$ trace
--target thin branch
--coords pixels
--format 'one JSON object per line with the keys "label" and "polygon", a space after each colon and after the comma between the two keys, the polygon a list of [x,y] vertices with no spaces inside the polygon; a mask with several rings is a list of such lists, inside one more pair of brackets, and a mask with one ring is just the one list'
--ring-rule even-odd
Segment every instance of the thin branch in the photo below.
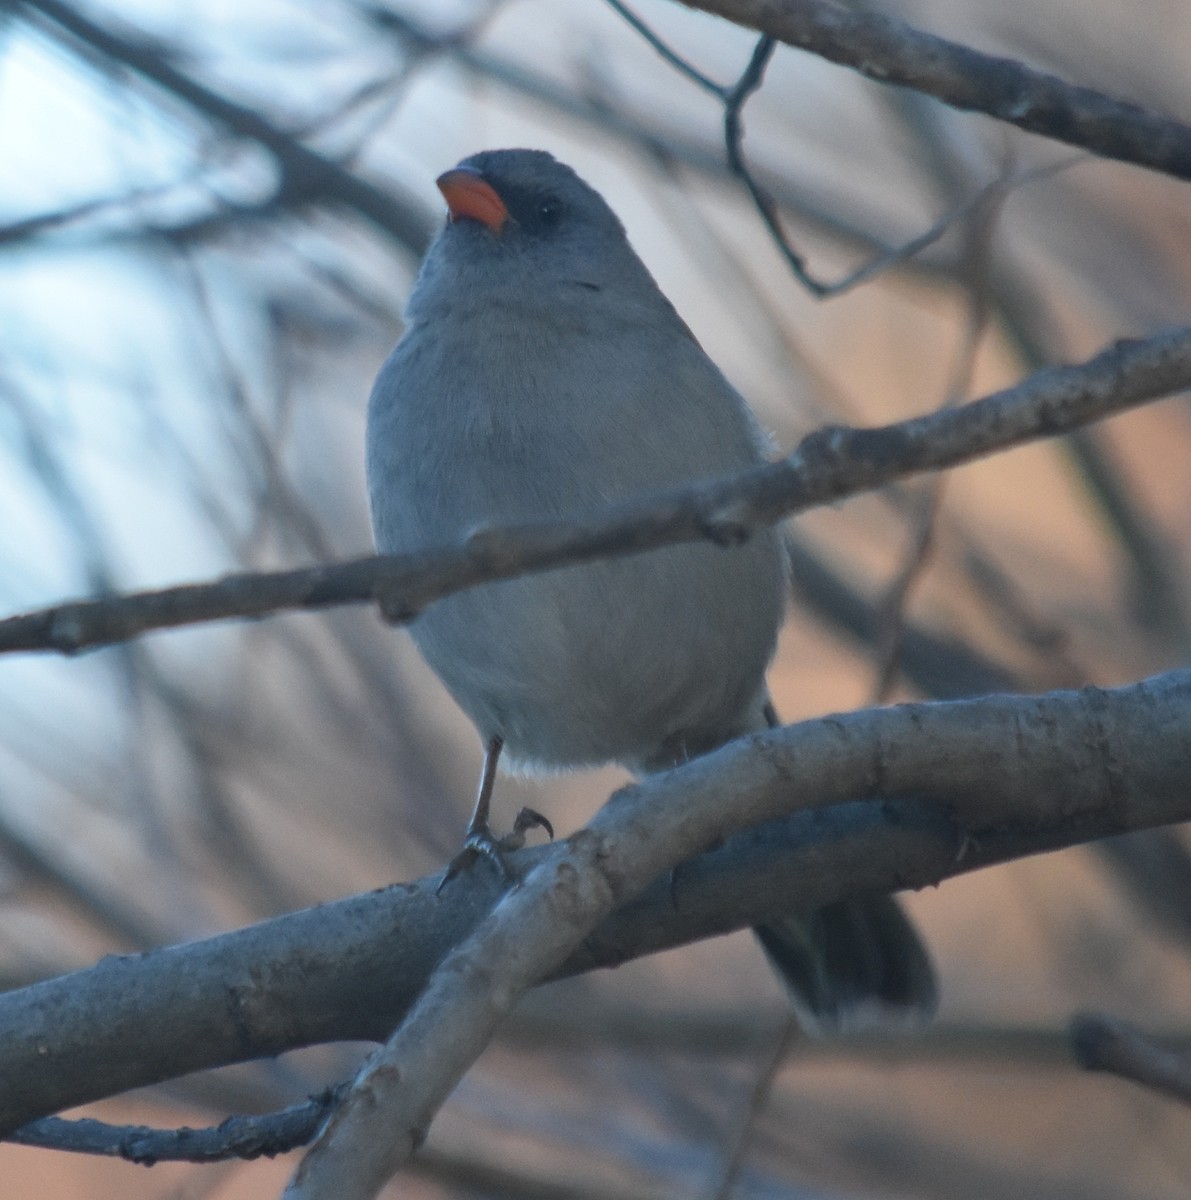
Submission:
{"label": "thin branch", "polygon": [[389,621],[407,622],[433,600],[478,583],[617,554],[641,552],[671,543],[706,540],[733,545],[753,531],[808,508],[864,493],[904,477],[956,466],[1040,438],[1068,432],[1101,418],[1191,386],[1191,327],[1181,327],[1145,339],[1119,341],[1084,364],[1041,370],[1017,386],[968,404],[877,429],[826,427],[811,434],[784,460],[621,505],[594,519],[482,529],[463,545],[280,572],[231,575],[215,582],[60,605],[0,620],[0,653],[32,650],[68,653],[132,638],[150,630],[238,617],[257,617],[285,609],[312,609],[377,600]]}
{"label": "thin branch", "polygon": [[1119,550],[1128,562],[1127,592],[1129,605],[1139,626],[1179,654],[1184,647],[1191,624],[1191,609],[1183,593],[1183,576],[1176,547],[1117,460],[1110,442],[1085,429],[1066,441],[1064,448]]}
{"label": "thin branch", "polygon": [[804,1038],[797,1019],[792,1012],[787,1014],[777,1035],[768,1049],[729,1139],[723,1160],[707,1194],[708,1200],[730,1200],[757,1123],[768,1102],[779,1073],[794,1044]]}
{"label": "thin branch", "polygon": [[95,22],[62,0],[1,0],[0,9],[13,9],[48,22],[51,32],[83,46],[136,73],[224,128],[229,134],[255,142],[273,155],[282,176],[277,195],[290,205],[313,201],[340,204],[358,213],[413,253],[422,253],[431,235],[422,206],[390,180],[383,188],[373,186],[333,160],[310,149],[250,107],[229,100],[175,67],[152,41],[132,35],[122,36]]}
{"label": "thin branch", "polygon": [[12,1132],[5,1140],[22,1145],[124,1159],[147,1167],[165,1161],[208,1163],[236,1158],[245,1160],[276,1156],[307,1144],[340,1098],[344,1088],[331,1088],[305,1101],[269,1114],[229,1117],[215,1127],[166,1129],[143,1126],[115,1125],[88,1118],[75,1120],[47,1117]]}
{"label": "thin branch", "polygon": [[[724,141],[728,171],[743,184],[771,237],[795,278],[813,295],[821,299],[835,297],[914,257],[941,239],[954,225],[984,208],[990,196],[1003,196],[1008,181],[997,179],[953,207],[925,231],[901,245],[884,248],[874,257],[830,283],[815,277],[784,231],[775,199],[759,184],[746,160],[743,148],[743,111],[748,99],[759,89],[778,42],[764,34],[756,44],[744,71],[733,85],[720,85],[705,75],[665,43],[650,27],[618,0],[606,1],[673,67],[704,90],[718,98],[724,106]],[[1072,166],[1078,158],[1026,173],[1012,182],[1015,186],[1031,182]]]}
{"label": "thin branch", "polygon": [[[1125,688],[900,706],[825,718],[761,734],[620,793],[597,820],[627,834],[614,862],[638,863],[634,843],[670,837],[670,824],[716,809],[715,830],[729,831],[740,816],[805,809],[790,817],[758,827],[667,873],[592,933],[554,974],[574,974],[832,902],[850,894],[923,886],[999,861],[1191,817],[1191,670]],[[438,896],[434,877],[291,914],[228,934],[141,955],[106,958],[95,967],[0,996],[0,1132],[75,1105],[199,1070],[329,1041],[381,1039],[399,1022],[449,948],[459,945],[502,897],[498,873],[477,869]],[[519,871],[552,858],[545,847],[512,857]],[[693,834],[687,826],[671,847],[678,854]],[[875,794],[898,798],[843,803]]]}
{"label": "thin branch", "polygon": [[675,51],[636,14],[620,0],[605,0],[666,62],[699,87],[722,100],[726,100],[732,89],[716,82]]}
{"label": "thin branch", "polygon": [[[821,555],[800,532],[787,527],[783,540],[790,563],[788,574],[791,590],[799,606],[814,615],[821,622],[871,652],[882,635],[882,624],[877,606],[844,576],[843,568]],[[1019,684],[1012,671],[974,650],[966,641],[936,633],[909,621],[902,630],[902,674],[927,698],[944,699],[1015,690]],[[1070,686],[1075,680],[1059,680],[1058,685]]]}
{"label": "thin branch", "polygon": [[729,171],[742,182],[771,237],[796,279],[813,295],[821,299],[837,296],[870,279],[892,266],[913,256],[936,242],[970,211],[983,205],[987,188],[955,207],[927,230],[903,245],[890,248],[831,283],[816,278],[810,271],[803,256],[796,250],[783,229],[777,205],[756,180],[745,158],[743,147],[743,108],[748,99],[762,84],[765,70],[778,44],[772,37],[762,36],[757,42],[749,63],[735,86],[720,93],[724,103],[724,140]]}
{"label": "thin branch", "polygon": [[[733,178],[717,146],[690,137],[683,129],[658,127],[654,113],[642,117],[563,89],[546,77],[529,72],[517,63],[476,50],[453,35],[441,36],[390,10],[369,8],[366,13],[382,30],[414,48],[415,52],[449,54],[453,63],[472,76],[502,88],[633,145],[646,156],[666,164],[680,164],[710,179]],[[885,240],[845,220],[831,203],[815,204],[808,197],[812,186],[805,180],[795,185],[788,178],[768,172],[763,190],[785,210],[796,214],[801,222],[856,252],[875,253],[876,261],[860,269],[872,274],[891,266],[929,278],[950,277],[950,264],[909,258],[934,242],[963,215],[962,208],[953,209],[924,234],[905,245],[889,246]],[[676,68],[698,77],[697,83],[722,99],[736,86],[717,84],[667,46],[663,56],[685,64]],[[661,39],[650,30],[650,44]]]}
{"label": "thin branch", "polygon": [[93,217],[122,212],[166,192],[167,186],[132,190],[116,196],[92,199],[52,211],[22,218],[0,226],[0,248],[6,249],[39,239],[48,234],[75,225]]}
{"label": "thin branch", "polygon": [[1091,151],[1100,156],[1131,163],[1191,181],[1191,127],[1089,88],[1075,85],[1012,59],[989,55],[917,29],[898,19],[864,8],[848,8],[822,0],[680,0],[689,7],[704,10],[857,71],[874,81],[914,88],[961,110],[981,112],[1027,131]]}
{"label": "thin branch", "polygon": [[[886,701],[891,694],[900,670],[906,624],[906,609],[912,590],[925,573],[935,549],[938,523],[947,477],[941,474],[930,479],[922,490],[908,499],[910,535],[904,560],[878,604],[881,622],[876,648],[877,673],[871,700],[875,703]],[[988,285],[993,234],[1007,190],[1003,187],[988,192],[987,203],[975,212],[965,231],[964,275],[968,281],[965,329],[942,406],[951,409],[969,394],[980,342],[986,330],[989,313]]]}
{"label": "thin branch", "polygon": [[1071,1022],[1069,1033],[1072,1048],[1078,1063],[1087,1069],[1109,1072],[1191,1105],[1191,1055],[1164,1049],[1128,1023],[1104,1014],[1088,1013],[1076,1016]]}

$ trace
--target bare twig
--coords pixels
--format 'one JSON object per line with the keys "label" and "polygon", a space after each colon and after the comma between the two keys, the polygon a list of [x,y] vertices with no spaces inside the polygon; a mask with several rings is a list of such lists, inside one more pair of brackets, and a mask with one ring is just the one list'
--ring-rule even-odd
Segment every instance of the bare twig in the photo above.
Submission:
{"label": "bare twig", "polygon": [[259,616],[285,609],[311,609],[376,600],[390,621],[408,621],[431,601],[478,583],[615,554],[639,552],[674,542],[708,540],[730,544],[786,516],[919,473],[951,467],[1046,436],[1056,435],[1191,385],[1191,326],[1141,339],[1118,342],[1084,364],[1040,371],[1019,385],[969,404],[877,429],[824,428],[811,434],[783,461],[618,506],[601,518],[480,530],[465,545],[282,572],[232,575],[218,581],[56,606],[0,621],[0,652],[47,650],[68,653],[128,639],[151,630],[222,619]]}
{"label": "bare twig", "polygon": [[620,0],[605,0],[610,6],[670,65],[702,89],[722,100],[726,100],[732,89],[716,82],[676,52],[634,12]]}
{"label": "bare twig", "polygon": [[308,1143],[339,1099],[344,1089],[329,1089],[307,1100],[270,1114],[229,1117],[216,1126],[197,1129],[186,1127],[175,1129],[113,1125],[93,1119],[67,1120],[49,1116],[12,1132],[6,1140],[23,1145],[109,1157],[117,1157],[145,1166],[164,1161],[207,1163],[236,1158],[248,1160],[285,1153]]}
{"label": "bare twig", "polygon": [[[872,702],[885,702],[891,694],[900,668],[909,595],[927,567],[935,546],[938,517],[942,509],[946,477],[940,474],[927,481],[924,489],[910,499],[911,528],[905,557],[879,604],[882,619],[876,654],[877,670]],[[944,397],[943,408],[953,408],[969,394],[979,346],[987,325],[989,310],[988,285],[992,236],[1008,187],[1008,169],[1000,187],[988,188],[985,201],[973,214],[965,230],[964,274],[968,284],[967,316],[964,334]]]}
{"label": "bare twig", "polygon": [[701,9],[851,68],[878,82],[914,88],[961,110],[978,111],[1022,129],[1091,151],[1098,155],[1140,165],[1184,180],[1191,179],[1191,127],[1086,87],[1077,86],[1011,59],[989,55],[919,30],[902,21],[865,8],[848,8],[822,0],[681,0],[690,7]]}
{"label": "bare twig", "polygon": [[[803,256],[797,251],[784,230],[774,198],[759,184],[745,157],[743,146],[743,110],[749,98],[759,89],[778,42],[764,34],[756,44],[744,71],[733,85],[718,84],[667,45],[648,25],[618,0],[606,0],[671,66],[722,102],[724,109],[724,140],[728,171],[742,183],[794,277],[811,293],[821,299],[837,296],[914,257],[941,239],[955,225],[984,207],[989,197],[1003,194],[1007,182],[999,178],[953,207],[925,231],[901,245],[882,249],[875,257],[853,269],[832,283],[818,279],[810,270]],[[1072,165],[1070,161],[1022,175],[1014,184],[1029,183]]]}
{"label": "bare twig", "polygon": [[889,699],[900,671],[906,624],[906,609],[911,591],[926,570],[934,548],[937,520],[941,507],[945,482],[943,476],[928,481],[924,491],[916,497],[910,512],[911,526],[903,561],[878,602],[879,625],[874,654],[876,670],[870,702],[883,703]]}
{"label": "bare twig", "polygon": [[[789,1038],[790,1023],[783,1014],[740,1010],[675,1012],[580,1001],[569,993],[564,1004],[544,993],[540,1005],[529,996],[500,1031],[500,1039],[517,1050],[589,1048],[596,1045],[637,1054],[659,1054],[708,1059],[752,1057],[757,1049],[757,1028],[775,1022],[779,1030],[767,1051],[732,1138],[716,1187],[731,1175],[726,1163],[739,1158],[766,1087],[782,1062],[852,1061],[861,1063],[972,1064],[976,1062],[1061,1067],[1069,1064],[1071,1039],[1049,1027],[977,1026],[937,1023],[907,1040],[869,1031],[829,1040]],[[6,1139],[17,1144],[127,1160],[147,1164],[164,1161],[208,1162],[282,1153],[308,1143],[343,1090],[342,1085],[275,1113],[229,1117],[216,1127],[171,1129],[117,1125],[91,1119],[42,1118],[15,1131]],[[1177,1038],[1185,1058],[1189,1038]]]}
{"label": "bare twig", "polygon": [[780,1070],[793,1045],[802,1035],[797,1018],[791,1013],[786,1016],[777,1035],[768,1049],[728,1142],[724,1159],[708,1193],[708,1200],[730,1200],[738,1176],[755,1126],[768,1100]]}

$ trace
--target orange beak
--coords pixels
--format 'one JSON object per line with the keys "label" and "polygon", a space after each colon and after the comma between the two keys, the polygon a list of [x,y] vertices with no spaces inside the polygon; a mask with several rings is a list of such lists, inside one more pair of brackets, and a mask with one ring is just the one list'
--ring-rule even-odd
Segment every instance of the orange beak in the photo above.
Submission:
{"label": "orange beak", "polygon": [[468,218],[478,221],[487,227],[493,234],[500,234],[508,217],[508,210],[495,189],[483,179],[479,173],[467,167],[460,167],[448,171],[438,177],[436,183],[446,201],[451,221]]}

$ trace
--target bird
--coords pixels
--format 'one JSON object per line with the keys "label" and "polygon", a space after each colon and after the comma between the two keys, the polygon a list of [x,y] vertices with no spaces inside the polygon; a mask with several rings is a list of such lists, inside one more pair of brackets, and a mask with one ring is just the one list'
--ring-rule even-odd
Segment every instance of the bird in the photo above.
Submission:
{"label": "bird", "polygon": [[[482,526],[574,518],[644,494],[764,463],[770,446],[754,415],[659,288],[608,203],[571,168],[540,149],[494,149],[473,154],[437,178],[447,217],[427,251],[406,306],[404,333],[376,376],[368,404],[364,457],[374,538],[379,553],[396,554],[460,543]],[[473,723],[485,746],[484,769],[464,852],[451,869],[500,847],[488,823],[497,765],[546,773],[620,763],[640,778],[672,767],[777,722],[765,679],[785,612],[788,571],[780,532],[765,528],[738,545],[682,544],[481,585],[429,604],[409,625],[420,653]],[[865,1026],[916,1023],[934,1011],[936,989],[931,959],[895,898],[868,894],[762,926],[756,932],[807,1031],[828,1034]],[[513,833],[547,820],[524,809]]]}

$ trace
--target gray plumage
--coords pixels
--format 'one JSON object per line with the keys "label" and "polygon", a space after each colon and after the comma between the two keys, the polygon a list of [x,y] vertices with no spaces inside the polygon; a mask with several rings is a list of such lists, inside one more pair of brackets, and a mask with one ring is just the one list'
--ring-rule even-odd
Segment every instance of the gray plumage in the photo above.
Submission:
{"label": "gray plumage", "polygon": [[[456,543],[483,524],[591,515],[618,500],[762,462],[762,438],[743,401],[695,341],[629,245],[618,220],[599,195],[568,169],[540,151],[482,153],[467,161],[496,186],[517,222],[497,237],[475,220],[448,223],[431,247],[408,305],[406,333],[378,375],[369,410],[368,479],[377,546],[385,553]],[[690,545],[480,587],[433,605],[411,627],[419,648],[485,738],[500,735],[514,764],[539,768],[564,768],[616,761],[635,769],[669,764],[759,724],[766,666],[773,653],[784,601],[780,538],[768,530],[737,549]],[[560,206],[557,220],[543,230],[517,207],[540,208],[547,198]]]}
{"label": "gray plumage", "polygon": [[[367,475],[377,547],[390,554],[455,543],[486,524],[586,516],[617,501],[761,463],[765,442],[746,404],[700,347],[632,249],[618,219],[598,193],[544,151],[508,150],[479,153],[459,165],[492,188],[509,217],[499,229],[469,217],[448,221],[427,254],[408,305],[406,332],[376,378],[368,412]],[[767,529],[737,548],[686,545],[484,585],[432,604],[410,627],[419,649],[487,741],[499,737],[515,765],[538,769],[564,769],[618,761],[638,773],[667,767],[765,724],[765,669],[773,654],[783,609],[784,561],[779,534]],[[834,986],[830,958],[816,953],[824,937],[800,920],[771,932],[764,945],[780,967],[783,946],[789,947],[787,977],[806,1018],[837,1028],[861,1002],[922,1008],[921,964],[933,998],[929,966],[912,930],[889,898],[881,897],[832,907],[850,918],[825,925],[886,934],[900,917],[916,959],[913,982],[886,986],[851,967],[845,993]],[[841,960],[851,961],[846,934],[830,934]]]}

